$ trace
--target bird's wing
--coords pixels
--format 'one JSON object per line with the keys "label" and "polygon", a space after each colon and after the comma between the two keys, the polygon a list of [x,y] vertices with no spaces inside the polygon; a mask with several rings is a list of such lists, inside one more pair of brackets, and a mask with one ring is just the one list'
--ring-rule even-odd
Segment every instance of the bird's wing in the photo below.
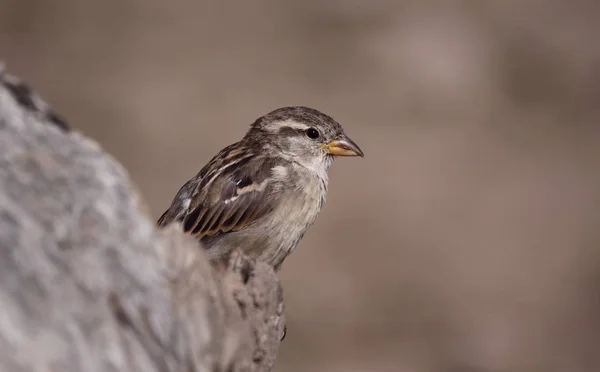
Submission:
{"label": "bird's wing", "polygon": [[245,151],[243,146],[238,142],[224,148],[217,154],[202,168],[198,174],[183,185],[174,198],[170,206],[160,217],[157,221],[157,227],[163,227],[173,222],[181,222],[191,210],[190,209],[193,200],[197,200],[201,195],[204,189],[212,178],[228,165],[236,165],[239,161],[244,161],[253,155],[251,152]]}
{"label": "bird's wing", "polygon": [[173,200],[170,206],[160,217],[157,222],[157,227],[163,227],[175,221],[182,221],[187,211],[187,205],[188,205],[192,194],[197,185],[202,180],[196,177],[194,177],[182,186]]}
{"label": "bird's wing", "polygon": [[272,177],[273,161],[249,156],[227,167],[221,167],[218,172],[206,176],[199,185],[191,199],[190,205],[183,219],[184,231],[200,238],[244,229],[262,217],[271,212],[279,196]]}

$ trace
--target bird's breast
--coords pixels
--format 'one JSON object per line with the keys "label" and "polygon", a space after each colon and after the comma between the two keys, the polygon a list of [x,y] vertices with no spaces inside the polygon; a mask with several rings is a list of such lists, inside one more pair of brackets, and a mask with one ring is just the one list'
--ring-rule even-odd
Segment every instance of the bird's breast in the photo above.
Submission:
{"label": "bird's breast", "polygon": [[261,256],[267,261],[272,263],[277,266],[292,252],[309,227],[313,224],[326,200],[327,186],[327,180],[320,177],[299,177],[301,180],[286,191],[285,202],[280,203],[278,207],[274,210],[271,216],[270,226],[270,246]]}
{"label": "bird's breast", "polygon": [[293,179],[298,181],[286,182],[286,186],[279,188],[282,193],[280,201],[272,212],[256,223],[242,230],[221,235],[207,243],[210,247],[209,253],[218,256],[234,247],[238,247],[251,257],[259,259],[270,264],[275,267],[279,267],[285,258],[292,252],[308,229],[314,222],[326,200],[327,186],[327,179],[314,174],[303,174],[296,177],[290,177],[288,181]]}

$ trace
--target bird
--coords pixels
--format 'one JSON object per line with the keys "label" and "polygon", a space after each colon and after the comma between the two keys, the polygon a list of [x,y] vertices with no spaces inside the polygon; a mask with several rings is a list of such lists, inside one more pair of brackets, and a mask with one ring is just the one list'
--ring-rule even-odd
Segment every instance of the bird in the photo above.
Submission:
{"label": "bird", "polygon": [[336,157],[355,156],[365,157],[363,151],[345,132],[341,125],[331,117],[318,110],[303,106],[291,106],[277,109],[260,117],[252,123],[242,139],[222,149],[192,178],[181,187],[166,210],[157,221],[158,228],[177,222],[183,226],[183,231],[199,240],[211,259],[227,257],[232,251],[238,249],[251,258],[268,263],[277,271],[281,268],[283,261],[296,247],[304,235],[314,222],[326,201],[328,188],[328,171]]}

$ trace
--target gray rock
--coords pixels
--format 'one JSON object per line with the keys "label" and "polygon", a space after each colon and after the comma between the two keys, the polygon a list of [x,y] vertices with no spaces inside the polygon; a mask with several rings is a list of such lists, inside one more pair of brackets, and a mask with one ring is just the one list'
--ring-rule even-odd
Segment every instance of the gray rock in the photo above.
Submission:
{"label": "gray rock", "polygon": [[59,118],[44,101],[17,79],[5,73],[0,65],[0,369],[6,371],[269,371],[273,365],[284,325],[282,292],[277,277],[269,266],[249,260],[237,251],[225,262],[211,264],[197,242],[181,233],[174,225],[158,231],[126,171],[93,141],[67,129],[65,121]]}

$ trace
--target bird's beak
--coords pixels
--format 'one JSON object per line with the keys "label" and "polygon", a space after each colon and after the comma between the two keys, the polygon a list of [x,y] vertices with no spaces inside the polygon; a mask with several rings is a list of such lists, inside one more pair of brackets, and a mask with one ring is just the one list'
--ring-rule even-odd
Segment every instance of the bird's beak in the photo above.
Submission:
{"label": "bird's beak", "polygon": [[357,144],[352,141],[349,137],[343,135],[342,137],[331,142],[327,144],[322,145],[322,148],[326,149],[329,154],[337,156],[357,156],[364,157],[364,154]]}

